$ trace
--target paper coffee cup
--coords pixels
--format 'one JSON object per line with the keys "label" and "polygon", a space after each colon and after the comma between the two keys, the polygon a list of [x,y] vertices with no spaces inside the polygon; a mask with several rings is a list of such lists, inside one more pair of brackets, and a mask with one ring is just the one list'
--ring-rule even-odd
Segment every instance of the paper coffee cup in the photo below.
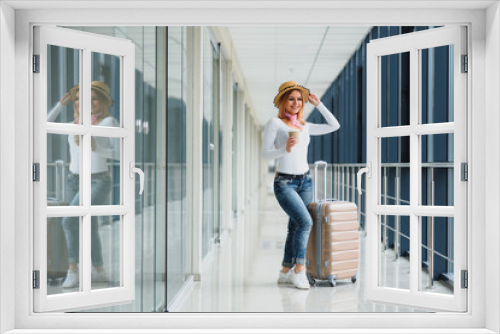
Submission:
{"label": "paper coffee cup", "polygon": [[297,140],[299,140],[300,135],[300,131],[289,131],[289,137],[293,137]]}

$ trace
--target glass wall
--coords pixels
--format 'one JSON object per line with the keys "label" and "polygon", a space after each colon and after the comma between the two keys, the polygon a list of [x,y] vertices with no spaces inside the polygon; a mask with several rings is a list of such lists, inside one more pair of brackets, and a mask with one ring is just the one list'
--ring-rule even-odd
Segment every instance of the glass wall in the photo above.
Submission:
{"label": "glass wall", "polygon": [[203,30],[203,126],[202,134],[203,156],[203,202],[202,253],[203,257],[209,253],[215,240],[216,228],[216,198],[215,175],[216,170],[215,165],[215,155],[216,107],[217,99],[216,101],[217,70],[218,66],[217,61],[217,51],[211,40],[209,28],[204,27]]}
{"label": "glass wall", "polygon": [[[135,162],[145,173],[144,194],[136,197],[135,238],[135,300],[129,304],[86,310],[90,312],[166,312],[192,274],[193,222],[187,221],[186,178],[187,135],[188,89],[193,83],[188,82],[188,27],[69,27],[73,29],[130,40],[135,44]],[[244,110],[238,110],[238,87],[231,79],[230,66],[214,40],[209,27],[201,28],[203,33],[203,69],[202,174],[203,178],[201,236],[201,253],[202,261],[229,228],[228,211],[236,208],[239,195],[247,202],[259,186],[260,164],[260,132],[247,105]],[[48,83],[49,99],[48,111],[79,81],[78,51],[55,48],[51,57],[51,77]],[[53,205],[64,202],[62,191],[69,166],[68,140],[53,135],[48,140],[48,184],[47,195]],[[99,224],[92,228],[102,241],[104,267],[110,275],[108,282],[99,284],[102,289],[113,285],[112,278],[120,274],[113,262],[119,255],[116,246],[120,229],[115,228],[117,216],[98,217]],[[116,56],[94,53],[92,59],[92,80],[104,82],[110,87],[110,94],[116,97],[111,111],[119,124],[122,116],[114,110],[120,110],[119,88],[113,81],[120,73],[120,59]],[[108,159],[107,163],[111,176],[110,204],[120,202],[120,169],[114,159]],[[50,277],[54,294],[63,292],[61,284],[66,274],[68,264],[64,264]],[[68,103],[56,122],[73,122],[73,104]],[[244,189],[228,190],[227,182],[243,178]],[[225,151],[225,145],[233,145],[242,140],[242,151],[235,154],[236,148],[232,149],[233,155]],[[60,221],[52,224],[59,234],[55,232],[53,238],[64,238]],[[243,159],[246,175],[241,175],[236,166],[236,161]],[[242,136],[237,137],[236,124],[244,121]],[[233,113],[233,124],[226,123],[227,113]],[[226,177],[230,162],[233,166],[233,176]],[[139,181],[137,177],[136,190],[138,194]],[[234,205],[228,204],[232,197]]]}
{"label": "glass wall", "polygon": [[[88,310],[92,312],[164,312],[191,274],[191,257],[189,251],[192,245],[190,224],[186,220],[186,106],[187,76],[186,27],[70,27],[74,29],[131,40],[135,45],[135,111],[136,165],[145,172],[144,194],[136,197],[136,241],[136,279],[135,299],[131,304]],[[77,54],[55,50],[51,72],[55,77],[49,83],[49,110],[78,82],[73,79],[78,70],[74,65]],[[49,177],[55,179],[48,184],[57,184],[60,188],[64,181],[56,179],[68,174],[64,158],[69,155],[64,140],[52,140],[47,151],[48,161],[53,162],[53,166],[48,166]],[[99,217],[98,233],[102,241],[104,268],[110,273],[114,271],[112,260],[116,255],[113,246],[113,223],[119,217]],[[107,83],[109,87],[116,87],[110,81],[120,69],[119,60],[115,57],[95,53],[92,58],[93,68],[92,79]],[[119,201],[119,172],[111,158],[107,163],[112,176],[111,201]],[[71,103],[58,121],[65,122],[72,121]],[[60,274],[52,280],[57,286],[64,278],[64,267]],[[120,99],[116,97],[113,108],[119,110]],[[47,190],[51,196],[56,197],[57,188]],[[136,189],[140,185],[137,178]],[[120,122],[120,114],[116,118]],[[69,68],[71,73],[66,75]]]}
{"label": "glass wall", "polygon": [[[167,274],[167,301],[169,305],[185,282],[191,267],[191,259],[185,250],[190,249],[191,241],[191,235],[189,227],[186,223],[186,128],[187,74],[186,27],[168,27],[168,52],[167,57],[161,58],[168,62],[168,75],[167,94],[160,94],[167,97],[167,130],[162,132],[167,134],[167,213]],[[157,253],[162,252],[158,248]]]}

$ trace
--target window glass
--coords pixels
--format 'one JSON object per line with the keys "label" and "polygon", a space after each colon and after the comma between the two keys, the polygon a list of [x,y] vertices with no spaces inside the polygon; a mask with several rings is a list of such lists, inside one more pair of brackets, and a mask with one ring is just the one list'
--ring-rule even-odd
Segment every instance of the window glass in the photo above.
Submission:
{"label": "window glass", "polygon": [[453,254],[454,244],[454,221],[453,217],[420,217],[421,231],[421,266],[422,268],[420,284],[420,291],[450,295],[454,294],[453,278],[454,266],[454,258]]}
{"label": "window glass", "polygon": [[453,122],[454,118],[454,75],[453,73],[454,63],[453,55],[454,51],[454,45],[425,49],[421,50],[421,108],[421,124],[429,124],[449,122]]}

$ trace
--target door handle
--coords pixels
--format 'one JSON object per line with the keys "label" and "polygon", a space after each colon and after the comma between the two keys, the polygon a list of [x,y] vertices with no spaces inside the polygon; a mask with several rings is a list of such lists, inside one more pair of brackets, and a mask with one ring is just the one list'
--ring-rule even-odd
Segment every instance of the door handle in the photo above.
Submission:
{"label": "door handle", "polygon": [[129,165],[129,177],[132,179],[134,179],[135,174],[138,174],[140,178],[140,189],[139,194],[142,195],[144,188],[144,173],[141,169],[134,166],[134,162],[130,162]]}
{"label": "door handle", "polygon": [[358,192],[361,196],[362,193],[361,184],[361,178],[362,174],[366,173],[367,174],[367,178],[371,178],[371,162],[367,162],[367,167],[361,168],[357,173],[357,186]]}

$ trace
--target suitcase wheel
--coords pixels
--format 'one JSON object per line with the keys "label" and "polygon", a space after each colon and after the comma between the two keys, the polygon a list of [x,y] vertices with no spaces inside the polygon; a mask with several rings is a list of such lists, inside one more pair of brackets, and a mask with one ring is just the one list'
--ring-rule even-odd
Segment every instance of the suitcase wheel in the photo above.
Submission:
{"label": "suitcase wheel", "polygon": [[312,275],[311,274],[307,274],[307,276],[310,286],[314,286],[313,287],[316,285],[316,281]]}
{"label": "suitcase wheel", "polygon": [[355,283],[357,279],[356,275],[355,274],[351,279],[352,283]]}
{"label": "suitcase wheel", "polygon": [[335,287],[337,283],[336,282],[335,280],[330,280],[329,283],[331,287]]}

